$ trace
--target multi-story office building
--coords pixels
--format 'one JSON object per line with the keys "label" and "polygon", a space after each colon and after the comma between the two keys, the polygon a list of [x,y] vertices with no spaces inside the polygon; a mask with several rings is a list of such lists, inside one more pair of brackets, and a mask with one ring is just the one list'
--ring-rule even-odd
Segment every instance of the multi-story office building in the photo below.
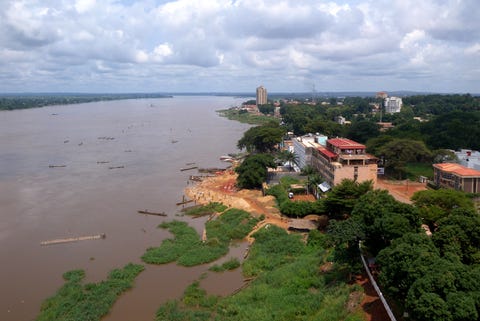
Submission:
{"label": "multi-story office building", "polygon": [[260,86],[256,88],[256,102],[257,106],[267,104],[268,100],[266,87]]}
{"label": "multi-story office building", "polygon": [[334,138],[326,141],[326,145],[314,150],[311,158],[312,164],[320,173],[329,184],[333,186],[338,184],[345,179],[350,179],[359,182],[371,180],[375,187],[377,179],[377,163],[378,159],[373,156],[365,152],[366,146],[345,138]]}
{"label": "multi-story office building", "polygon": [[463,191],[469,193],[480,193],[480,171],[471,168],[465,167],[459,164],[453,163],[441,163],[437,164],[433,164],[434,172],[434,182],[437,187],[452,189]]}
{"label": "multi-story office building", "polygon": [[392,114],[393,113],[397,113],[401,111],[401,108],[403,104],[402,99],[398,97],[387,97],[389,98],[385,98],[384,103],[385,108],[385,112],[388,113]]}
{"label": "multi-story office building", "polygon": [[328,139],[323,135],[310,135],[293,138],[293,144],[294,152],[297,158],[298,167],[301,169],[307,165],[311,165],[317,169],[328,184],[332,186],[339,184],[344,179],[349,179],[361,182],[371,180],[375,187],[377,176],[377,158],[365,152],[366,146],[345,138],[340,138]]}

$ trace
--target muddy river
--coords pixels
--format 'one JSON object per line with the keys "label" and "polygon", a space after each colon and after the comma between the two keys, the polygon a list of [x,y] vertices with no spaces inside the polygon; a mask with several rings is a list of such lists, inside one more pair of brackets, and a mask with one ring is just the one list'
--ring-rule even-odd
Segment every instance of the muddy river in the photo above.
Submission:
{"label": "muddy river", "polygon": [[[175,204],[181,200],[189,177],[195,171],[179,171],[189,163],[202,167],[226,167],[218,156],[237,151],[236,143],[248,126],[219,117],[214,110],[235,106],[245,100],[228,97],[179,96],[174,98],[129,100],[47,107],[35,109],[0,112],[0,320],[13,321],[34,320],[44,299],[54,294],[63,283],[62,274],[71,269],[86,269],[86,282],[96,282],[105,278],[109,271],[130,262],[141,263],[140,257],[148,246],[158,246],[163,239],[170,236],[168,232],[155,227],[164,220],[177,219],[186,220],[201,232],[205,221],[178,216],[180,208]],[[207,272],[201,284],[211,293],[223,295],[230,293],[242,285],[240,271],[217,274],[208,271],[210,264],[189,268],[169,264],[160,266],[148,265],[136,280],[134,289],[121,296],[105,320],[152,321],[158,307],[166,300],[179,297],[187,285]],[[39,245],[42,241],[83,236],[97,235],[105,232],[107,238],[46,246]],[[145,209],[167,213],[168,217],[139,215],[136,211]],[[242,256],[244,245],[232,248],[230,256]]]}

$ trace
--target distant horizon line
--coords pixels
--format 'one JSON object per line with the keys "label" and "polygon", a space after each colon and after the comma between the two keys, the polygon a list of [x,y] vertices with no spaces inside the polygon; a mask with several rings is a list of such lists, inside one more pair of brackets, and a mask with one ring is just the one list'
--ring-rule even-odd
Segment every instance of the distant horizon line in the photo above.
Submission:
{"label": "distant horizon line", "polygon": [[[0,92],[0,96],[16,96],[47,95],[100,95],[158,95],[173,96],[177,95],[182,96],[210,95],[235,96],[250,96],[255,97],[256,93],[255,92],[229,91],[208,91],[194,92],[182,91],[160,92],[95,92],[73,91],[40,91],[38,92],[28,91],[22,92]],[[442,95],[464,95],[469,94],[473,96],[480,96],[480,93],[458,92],[447,92],[425,91],[401,90],[396,90],[390,91],[386,90],[374,91],[362,91],[349,90],[345,91],[318,91],[312,92],[306,91],[288,92],[276,91],[268,92],[269,96],[281,95],[308,96],[315,96],[313,97],[323,96],[328,97],[334,95],[338,95],[353,96],[358,95],[369,96],[374,95],[380,92],[392,93],[404,95],[433,95],[437,94]]]}

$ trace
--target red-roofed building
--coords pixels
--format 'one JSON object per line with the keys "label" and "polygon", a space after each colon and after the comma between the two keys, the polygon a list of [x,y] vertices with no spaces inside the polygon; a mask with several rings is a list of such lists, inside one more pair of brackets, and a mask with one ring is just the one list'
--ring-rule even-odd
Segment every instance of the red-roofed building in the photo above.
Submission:
{"label": "red-roofed building", "polygon": [[469,193],[480,193],[480,171],[463,166],[459,164],[453,163],[441,163],[437,164],[433,164],[434,172],[434,182],[436,186],[446,188],[452,189],[459,190]]}
{"label": "red-roofed building", "polygon": [[377,176],[377,158],[365,152],[366,146],[346,138],[335,138],[327,140],[325,145],[317,148],[313,150],[311,160],[312,164],[320,173],[331,186],[336,185],[345,179],[349,179],[360,182],[371,180],[375,187]]}

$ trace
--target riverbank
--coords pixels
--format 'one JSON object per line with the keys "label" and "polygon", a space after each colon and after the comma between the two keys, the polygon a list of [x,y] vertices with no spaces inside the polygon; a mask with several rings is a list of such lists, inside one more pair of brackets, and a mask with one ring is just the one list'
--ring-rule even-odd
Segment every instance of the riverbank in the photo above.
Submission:
{"label": "riverbank", "polygon": [[[275,225],[287,231],[289,219],[281,215],[276,205],[276,199],[272,196],[263,196],[261,191],[255,190],[236,190],[235,185],[237,175],[232,171],[226,171],[221,174],[213,177],[209,177],[185,189],[185,194],[198,204],[205,205],[211,202],[220,202],[227,206],[239,208],[251,213],[255,217],[259,217],[263,215],[266,218],[258,223],[247,237],[247,240],[251,245],[255,240],[252,235],[266,225],[271,224]],[[374,291],[369,279],[359,275],[354,283],[363,288],[363,295],[359,292],[351,293],[357,299],[350,299],[347,308],[351,311],[350,301],[355,303],[362,312],[364,320],[372,321],[385,319],[386,313],[376,292]],[[330,264],[330,270],[334,264]]]}
{"label": "riverbank", "polygon": [[200,182],[186,188],[185,193],[190,199],[194,200],[198,204],[205,205],[211,202],[219,202],[229,207],[241,209],[248,212],[253,216],[257,218],[264,217],[264,219],[257,224],[247,238],[250,243],[254,242],[251,236],[256,231],[267,224],[273,224],[283,229],[287,230],[288,226],[288,218],[282,216],[279,210],[276,206],[276,199],[272,196],[263,196],[261,191],[257,190],[238,190],[235,185],[237,174],[232,171],[224,171],[223,173],[213,177],[209,177]]}

